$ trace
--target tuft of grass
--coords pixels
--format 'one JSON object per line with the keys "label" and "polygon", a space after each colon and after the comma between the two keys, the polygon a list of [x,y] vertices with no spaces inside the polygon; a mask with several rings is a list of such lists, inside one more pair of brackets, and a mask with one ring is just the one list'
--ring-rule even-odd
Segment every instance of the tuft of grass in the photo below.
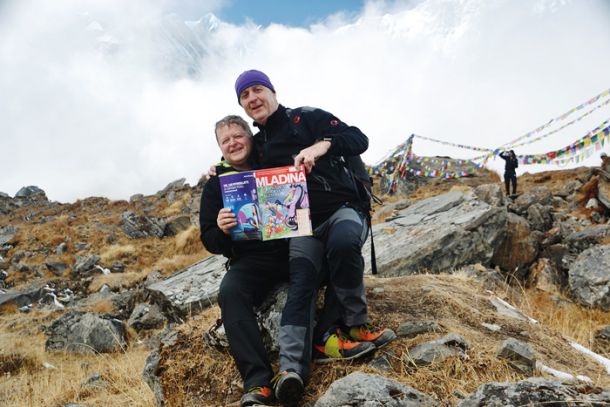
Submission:
{"label": "tuft of grass", "polygon": [[200,228],[193,225],[176,235],[175,242],[175,247],[176,253],[184,254],[186,255],[198,253],[204,250],[202,244],[200,240]]}
{"label": "tuft of grass", "polygon": [[121,289],[127,289],[135,286],[146,277],[146,274],[142,272],[126,272],[124,273],[113,273],[106,275],[101,274],[95,276],[88,288],[89,292],[91,293],[99,291],[104,285],[108,285],[111,290],[115,291]]}
{"label": "tuft of grass", "polygon": [[100,255],[102,264],[109,264],[114,261],[129,257],[135,254],[136,250],[135,246],[132,244],[127,244],[123,245],[119,244],[115,244],[104,248]]}
{"label": "tuft of grass", "polygon": [[116,312],[116,308],[114,304],[109,299],[103,299],[92,303],[88,305],[87,309],[91,312],[102,314],[112,314]]}

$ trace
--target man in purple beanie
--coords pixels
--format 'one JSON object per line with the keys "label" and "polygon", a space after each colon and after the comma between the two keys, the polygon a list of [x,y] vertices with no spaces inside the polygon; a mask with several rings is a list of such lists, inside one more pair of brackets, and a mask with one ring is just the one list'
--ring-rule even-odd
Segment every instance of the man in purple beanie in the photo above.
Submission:
{"label": "man in purple beanie", "polygon": [[[360,357],[386,345],[397,336],[392,330],[379,328],[368,324],[367,306],[363,281],[364,263],[360,252],[368,233],[365,211],[352,175],[345,165],[344,157],[361,155],[368,147],[368,138],[357,128],[346,124],[330,113],[317,108],[303,107],[291,110],[278,103],[274,86],[267,75],[258,70],[248,70],[239,75],[234,85],[238,102],[260,131],[254,136],[255,152],[261,166],[267,168],[290,165],[304,165],[308,173],[307,181],[314,236],[290,239],[288,296],[280,324],[280,372],[275,380],[275,396],[284,404],[294,404],[300,400],[311,371],[311,359],[321,363]],[[323,282],[327,285],[324,308],[314,332],[314,314],[318,288]]]}

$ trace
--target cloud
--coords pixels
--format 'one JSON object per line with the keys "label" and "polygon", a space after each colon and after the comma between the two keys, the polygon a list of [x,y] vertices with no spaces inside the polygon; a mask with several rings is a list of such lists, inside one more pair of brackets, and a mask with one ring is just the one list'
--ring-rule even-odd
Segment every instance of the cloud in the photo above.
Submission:
{"label": "cloud", "polygon": [[[226,114],[243,114],[233,91],[234,78],[244,69],[259,68],[268,73],[276,87],[280,102],[292,107],[310,105],[324,108],[364,130],[372,142],[364,160],[373,163],[413,133],[465,144],[496,147],[540,125],[607,88],[609,11],[602,1],[561,1],[539,0],[534,2],[429,0],[418,2],[368,2],[359,16],[336,14],[305,29],[276,25],[261,27],[248,23],[239,26],[226,23],[207,13],[222,8],[223,2],[133,1],[103,0],[85,2],[64,0],[51,2],[39,1],[5,3],[0,10],[0,111],[0,190],[13,195],[21,186],[35,184],[44,189],[52,200],[69,201],[94,195],[123,200],[136,193],[154,193],[173,180],[184,177],[192,184],[220,157],[213,136],[213,124]],[[583,135],[608,116],[607,107],[563,133],[517,153],[533,153],[559,148]],[[472,157],[472,152],[449,149],[438,144],[415,141],[415,154]]]}

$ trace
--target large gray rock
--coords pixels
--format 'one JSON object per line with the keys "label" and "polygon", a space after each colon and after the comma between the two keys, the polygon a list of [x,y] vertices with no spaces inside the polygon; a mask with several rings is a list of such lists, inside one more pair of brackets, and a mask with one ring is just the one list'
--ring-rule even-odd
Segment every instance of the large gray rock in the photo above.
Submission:
{"label": "large gray rock", "polygon": [[15,194],[15,198],[30,198],[34,196],[40,195],[44,195],[45,193],[43,190],[36,186],[26,186],[28,187],[23,187]]}
{"label": "large gray rock", "polygon": [[577,258],[568,271],[568,280],[570,291],[575,299],[583,305],[599,307],[607,311],[610,310],[610,245],[604,245],[602,246],[595,246],[582,252]]}
{"label": "large gray rock", "polygon": [[480,199],[490,205],[495,206],[503,206],[505,203],[504,195],[500,184],[486,184],[477,186],[474,190],[475,195]]}
{"label": "large gray rock", "polygon": [[157,237],[159,238],[163,236],[165,227],[165,222],[155,217],[143,216],[139,216],[130,211],[126,211],[121,216],[121,223],[123,231],[129,238],[136,239],[151,237]]}
{"label": "large gray rock", "polygon": [[19,206],[8,194],[1,192],[0,193],[0,214],[8,214],[13,210],[19,207]]}
{"label": "large gray rock", "polygon": [[326,392],[314,405],[314,407],[373,407],[377,406],[398,407],[438,406],[440,404],[431,397],[411,387],[389,379],[377,375],[369,374],[362,372],[354,372],[332,383]]}
{"label": "large gray rock", "polygon": [[529,207],[536,203],[542,205],[542,206],[551,205],[553,196],[550,190],[546,187],[536,187],[524,193],[518,197],[510,207],[515,213],[522,215],[526,215]]}
{"label": "large gray rock", "polygon": [[71,352],[77,352],[86,353],[90,352],[101,353],[106,353],[119,351],[125,347],[127,343],[125,330],[121,321],[94,314],[72,311],[62,316],[53,322],[46,330],[48,337],[44,347],[48,350],[65,350]]}
{"label": "large gray rock", "polygon": [[41,203],[48,202],[48,198],[43,190],[36,186],[26,186],[28,187],[23,187],[15,194],[14,201],[19,206],[25,206],[37,203]]}
{"label": "large gray rock", "polygon": [[157,350],[151,352],[145,361],[145,365],[143,371],[143,379],[148,385],[152,390],[155,397],[156,405],[158,407],[163,407],[165,404],[162,386],[161,385],[160,380],[157,374],[160,360],[160,352]]}
{"label": "large gray rock", "polygon": [[513,272],[518,269],[523,270],[536,259],[538,252],[538,245],[536,240],[531,234],[528,222],[522,217],[512,213],[508,213],[507,220],[507,232],[504,239],[498,246],[492,259],[493,263],[497,265],[504,271]]}
{"label": "large gray rock", "polygon": [[544,206],[540,204],[536,203],[528,207],[527,214],[527,219],[530,225],[531,229],[540,231],[545,232],[552,228],[553,222],[552,210],[553,210],[552,206]]}
{"label": "large gray rock", "polygon": [[534,351],[530,344],[512,338],[508,338],[501,344],[496,353],[498,357],[507,360],[510,365],[517,370],[528,375],[533,375],[536,365],[536,359]]}
{"label": "large gray rock", "polygon": [[161,311],[158,305],[154,304],[149,304],[139,303],[134,309],[127,323],[131,327],[138,331],[149,329],[161,328],[167,320]]}
{"label": "large gray rock", "polygon": [[146,290],[150,293],[152,301],[160,306],[166,316],[173,320],[182,320],[188,316],[208,307],[216,303],[220,283],[226,271],[225,266],[226,258],[219,256],[211,256],[184,269],[164,280],[156,282],[147,286]]}
{"label": "large gray rock", "polygon": [[599,244],[608,237],[610,237],[610,225],[600,225],[583,229],[583,230],[570,233],[565,239],[571,253],[578,254],[591,247]]}
{"label": "large gray rock", "polygon": [[[374,238],[378,271],[381,277],[413,274],[424,272],[448,272],[465,265],[475,263],[489,264],[496,248],[506,235],[506,209],[489,205],[474,198],[473,195],[456,191],[420,201],[399,212],[392,220],[374,226]],[[367,262],[365,272],[370,272],[370,240],[363,246],[363,256]]]}
{"label": "large gray rock", "polygon": [[[581,389],[586,394],[581,394],[578,387],[573,385],[565,385],[558,381],[540,378],[530,378],[516,383],[488,383],[481,386],[472,394],[458,404],[458,407],[478,407],[482,406],[491,407],[518,406],[539,406],[600,405],[606,405],[610,400],[610,391],[588,392],[589,387]],[[600,402],[600,404],[586,404],[593,401]]]}
{"label": "large gray rock", "polygon": [[464,355],[469,346],[464,338],[455,334],[449,334],[440,339],[419,344],[408,351],[408,358],[404,361],[408,365],[424,366],[444,360],[451,357]]}
{"label": "large gray rock", "polygon": [[38,287],[39,288],[32,288],[21,291],[12,291],[5,293],[0,293],[0,306],[5,305],[11,304],[19,308],[27,305],[35,303],[42,298],[45,292],[42,288]]}
{"label": "large gray rock", "polygon": [[7,243],[13,239],[17,232],[17,230],[13,225],[9,224],[6,225],[0,228],[0,245],[3,245]]}
{"label": "large gray rock", "polygon": [[73,275],[77,276],[89,274],[95,271],[95,267],[101,259],[101,257],[97,255],[92,255],[88,256],[77,256],[75,263],[73,266]]}
{"label": "large gray rock", "polygon": [[190,217],[187,215],[182,215],[176,216],[168,220],[165,226],[164,232],[164,236],[174,236],[183,231],[187,229],[192,225]]}

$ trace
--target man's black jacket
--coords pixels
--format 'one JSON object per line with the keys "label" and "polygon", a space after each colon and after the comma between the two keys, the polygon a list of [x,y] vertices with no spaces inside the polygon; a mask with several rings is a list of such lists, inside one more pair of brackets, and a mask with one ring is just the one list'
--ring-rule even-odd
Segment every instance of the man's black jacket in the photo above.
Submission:
{"label": "man's black jacket", "polygon": [[346,124],[330,113],[316,108],[299,108],[296,115],[289,115],[286,107],[279,105],[278,109],[268,118],[265,125],[255,124],[260,130],[254,137],[255,145],[261,167],[266,168],[293,165],[295,156],[302,150],[323,139],[331,139],[331,149],[317,161],[311,173],[307,177],[311,217],[314,228],[325,220],[340,207],[346,203],[359,206],[360,201],[355,188],[352,177],[338,159],[343,156],[352,156],[362,154],[368,147],[368,138],[357,128]]}

